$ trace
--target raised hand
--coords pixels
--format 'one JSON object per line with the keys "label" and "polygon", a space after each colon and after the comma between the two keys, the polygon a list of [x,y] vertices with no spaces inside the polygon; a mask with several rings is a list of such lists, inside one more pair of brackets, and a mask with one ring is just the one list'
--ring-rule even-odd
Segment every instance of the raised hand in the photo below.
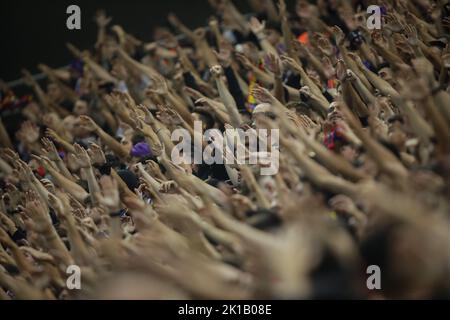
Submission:
{"label": "raised hand", "polygon": [[5,160],[11,165],[16,168],[20,159],[19,155],[14,151],[8,148],[5,148],[1,150],[1,157]]}
{"label": "raised hand", "polygon": [[44,137],[40,139],[43,146],[42,150],[43,154],[51,160],[53,161],[57,161],[59,159],[59,155],[57,150],[53,142],[49,139],[45,137]]}
{"label": "raised hand", "polygon": [[210,71],[214,78],[220,78],[223,74],[223,68],[219,65],[215,65],[210,68]]}
{"label": "raised hand", "polygon": [[312,11],[311,6],[308,2],[304,0],[299,0],[301,1],[298,1],[295,9],[297,14],[300,18],[307,19],[311,18],[312,14]]}
{"label": "raised hand", "polygon": [[333,36],[335,40],[337,45],[343,45],[345,40],[345,35],[343,31],[337,26],[333,26],[331,30],[332,30]]}
{"label": "raised hand", "polygon": [[177,28],[182,24],[178,17],[173,13],[170,13],[167,17],[167,19],[172,26]]}
{"label": "raised hand", "polygon": [[16,137],[23,142],[29,144],[36,143],[39,138],[40,134],[40,130],[38,126],[30,121],[25,121],[27,122],[22,123],[21,127],[17,133],[16,132]]}
{"label": "raised hand", "polygon": [[219,52],[218,53],[215,49],[213,52],[215,55],[221,66],[225,68],[230,66],[232,60],[231,55],[231,51],[228,49],[221,48]]}
{"label": "raised hand", "polygon": [[450,44],[447,44],[444,49],[443,49],[441,58],[443,62],[445,68],[450,69]]}
{"label": "raised hand", "polygon": [[73,145],[75,150],[74,156],[79,167],[82,168],[89,168],[91,165],[91,160],[87,151],[78,144],[75,144]]}
{"label": "raised hand", "polygon": [[247,70],[251,70],[254,66],[253,64],[248,57],[241,53],[238,53],[237,51],[236,56],[237,60],[243,65],[243,67],[247,69]]}
{"label": "raised hand", "polygon": [[328,57],[323,57],[322,60],[321,60],[325,75],[328,78],[326,79],[331,79],[335,77],[336,71],[331,61]]}
{"label": "raised hand", "polygon": [[256,35],[260,35],[264,32],[265,26],[265,21],[264,21],[261,23],[256,17],[252,17],[249,22],[249,26],[251,31]]}
{"label": "raised hand", "polygon": [[419,42],[418,33],[416,27],[410,24],[407,24],[405,27],[405,32],[406,38],[409,44],[414,47],[418,46]]}
{"label": "raised hand", "polygon": [[324,55],[328,57],[329,57],[333,56],[334,52],[334,49],[331,43],[328,38],[324,37],[320,37],[317,42],[317,46],[318,48],[322,53]]}
{"label": "raised hand", "polygon": [[347,75],[347,68],[343,60],[339,60],[336,65],[336,74],[337,78],[341,81],[343,81],[346,79]]}
{"label": "raised hand", "polygon": [[101,147],[94,143],[91,143],[91,144],[88,150],[87,149],[88,154],[91,159],[92,164],[99,165],[104,165],[102,164],[106,163],[106,159]]}
{"label": "raised hand", "polygon": [[32,223],[30,223],[31,227],[38,233],[43,233],[47,232],[49,227],[51,227],[50,217],[47,210],[42,201],[39,197],[36,192],[32,191],[27,191],[25,195],[26,202],[24,210],[25,214],[31,219]]}
{"label": "raised hand", "polygon": [[271,93],[266,89],[258,85],[253,88],[252,93],[256,100],[262,103],[272,103],[274,100],[275,99]]}
{"label": "raised hand", "polygon": [[169,88],[165,79],[161,76],[155,76],[151,78],[153,82],[152,86],[146,89],[146,94],[148,95],[152,94],[163,95],[167,94],[169,92]]}
{"label": "raised hand", "polygon": [[83,115],[79,117],[80,125],[86,130],[93,132],[97,131],[99,127],[98,126],[94,120],[88,116]]}
{"label": "raised hand", "polygon": [[116,180],[109,176],[101,176],[99,183],[101,188],[101,195],[97,195],[101,204],[105,206],[111,212],[117,212],[120,208],[120,201],[118,185]]}
{"label": "raised hand", "polygon": [[393,32],[399,32],[403,30],[404,28],[403,24],[401,22],[395,13],[388,13],[386,16],[386,21],[385,28]]}
{"label": "raised hand", "polygon": [[159,191],[161,192],[168,193],[170,192],[168,191],[176,191],[178,187],[177,183],[174,181],[166,181],[161,183]]}
{"label": "raised hand", "polygon": [[297,61],[290,57],[285,55],[284,55],[280,57],[284,65],[285,65],[297,72],[301,70],[302,68],[298,63]]}
{"label": "raised hand", "polygon": [[54,185],[50,180],[46,179],[41,179],[40,181],[45,188],[51,193],[55,193],[56,191],[56,189]]}
{"label": "raised hand", "polygon": [[106,28],[111,21],[112,21],[112,17],[108,17],[105,12],[106,11],[100,10],[95,14],[94,20],[99,28]]}
{"label": "raised hand", "polygon": [[172,109],[168,107],[162,106],[158,106],[159,110],[157,116],[158,120],[159,120],[168,127],[177,126],[182,124],[182,119],[180,115],[175,111]]}
{"label": "raised hand", "polygon": [[266,57],[265,61],[265,65],[267,69],[277,76],[281,76],[282,73],[280,59],[273,54],[271,53],[269,53]]}

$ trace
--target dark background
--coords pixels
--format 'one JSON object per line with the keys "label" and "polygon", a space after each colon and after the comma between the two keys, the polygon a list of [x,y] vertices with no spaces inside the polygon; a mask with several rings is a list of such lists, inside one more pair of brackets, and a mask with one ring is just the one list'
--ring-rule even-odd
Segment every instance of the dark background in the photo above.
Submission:
{"label": "dark background", "polygon": [[[207,0],[127,0],[90,0],[41,0],[37,1],[23,0],[0,0],[0,53],[1,57],[0,70],[0,78],[8,82],[20,78],[20,68],[27,68],[33,73],[38,72],[36,65],[41,62],[53,67],[66,66],[72,57],[65,47],[65,42],[71,42],[81,49],[90,49],[94,45],[97,35],[97,28],[93,18],[97,10],[101,8],[105,9],[108,16],[114,17],[110,25],[119,24],[128,32],[145,41],[151,41],[152,31],[155,26],[167,24],[167,14],[174,11],[186,24],[192,28],[206,25],[207,18],[212,15],[213,11]],[[66,21],[69,16],[66,12],[67,7],[72,4],[77,4],[81,9],[81,30],[67,30]],[[234,1],[239,8],[246,9],[245,1]]]}

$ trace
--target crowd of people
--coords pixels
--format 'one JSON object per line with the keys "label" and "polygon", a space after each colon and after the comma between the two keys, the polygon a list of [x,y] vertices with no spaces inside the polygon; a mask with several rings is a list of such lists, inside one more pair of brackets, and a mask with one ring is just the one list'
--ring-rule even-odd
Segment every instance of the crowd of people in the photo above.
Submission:
{"label": "crowd of people", "polygon": [[[209,0],[215,14],[204,27],[192,30],[171,13],[167,18],[171,27],[156,27],[151,43],[136,38],[101,10],[95,18],[98,29],[97,41],[89,51],[66,44],[73,58],[69,69],[57,69],[43,64],[39,66],[47,81],[38,83],[26,69],[22,74],[31,95],[21,99],[2,81],[1,86],[2,109],[20,103],[24,120],[17,132],[8,132],[0,121],[0,173],[1,191],[0,214],[0,299],[310,299],[333,298],[368,299],[426,299],[450,297],[450,2],[441,0],[336,0],[298,1],[289,10],[283,0],[248,0],[252,13],[241,13],[231,0]],[[260,169],[268,164],[180,162],[173,158],[175,144],[170,134],[180,127],[195,135],[194,121],[201,121],[202,129],[244,129],[262,141],[259,129],[279,129],[279,144],[265,145],[279,156],[279,169],[274,175],[262,175]],[[381,15],[381,28],[368,28],[366,7],[378,4]],[[81,289],[67,287],[68,267],[75,265],[81,269]],[[371,286],[369,265],[380,271],[379,285]],[[225,143],[202,136],[199,146]]]}

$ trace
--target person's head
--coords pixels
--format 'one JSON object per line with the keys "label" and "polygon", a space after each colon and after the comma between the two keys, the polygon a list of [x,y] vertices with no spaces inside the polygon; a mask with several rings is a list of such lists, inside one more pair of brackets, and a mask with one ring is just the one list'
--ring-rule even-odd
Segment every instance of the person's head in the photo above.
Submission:
{"label": "person's head", "polygon": [[307,70],[306,71],[309,77],[320,89],[321,87],[321,81],[319,73],[315,70],[311,68],[307,68]]}
{"label": "person's head", "polygon": [[75,104],[73,109],[73,113],[78,116],[84,115],[88,115],[88,104],[85,100],[79,99],[75,102]]}
{"label": "person's head", "polygon": [[66,116],[66,120],[70,123],[71,123],[73,119],[73,130],[72,128],[73,137],[77,139],[83,139],[91,136],[92,134],[92,132],[91,132],[85,128],[86,127],[82,125],[80,118],[76,118],[74,119],[67,117]]}
{"label": "person's head", "polygon": [[64,118],[62,122],[63,126],[67,131],[68,133],[72,135],[73,134],[73,130],[76,122],[77,121],[77,117],[73,116],[74,115],[69,115]]}
{"label": "person's head", "polygon": [[341,111],[339,109],[339,103],[335,101],[336,102],[332,102],[329,106],[327,115],[327,119],[331,124],[335,125],[337,122],[342,120],[343,119],[343,115]]}
{"label": "person's head", "polygon": [[279,43],[281,38],[281,33],[277,26],[268,24],[270,25],[266,26],[265,33],[267,39],[271,44],[272,45],[276,47]]}
{"label": "person's head", "polygon": [[53,129],[56,130],[61,126],[61,120],[57,113],[53,112],[47,112],[42,118],[43,124],[48,127]]}
{"label": "person's head", "polygon": [[214,127],[215,122],[213,118],[209,113],[198,110],[194,111],[192,114],[194,121],[198,121],[202,123],[202,130],[204,131],[210,129]]}
{"label": "person's head", "polygon": [[133,145],[131,139],[125,135],[121,137],[120,136],[119,140],[122,145],[123,146],[124,146],[128,153],[130,153],[133,147]]}
{"label": "person's head", "polygon": [[39,106],[35,101],[32,101],[26,105],[26,107],[22,110],[22,114],[29,120],[35,123],[38,123],[42,117]]}
{"label": "person's head", "polygon": [[117,48],[117,41],[112,37],[107,37],[101,47],[101,54],[103,58],[103,59],[110,60],[114,57],[115,52]]}
{"label": "person's head", "polygon": [[270,129],[265,127],[265,125],[260,121],[263,119],[267,117],[271,118],[275,116],[273,116],[272,107],[270,104],[266,103],[262,103],[257,105],[254,109],[252,113],[252,120],[254,121],[256,129]]}
{"label": "person's head", "polygon": [[390,67],[386,66],[381,68],[380,68],[378,72],[379,77],[386,81],[387,82],[392,86],[396,86],[396,83],[394,79],[392,70]]}
{"label": "person's head", "polygon": [[60,102],[63,98],[63,94],[59,86],[55,83],[49,83],[47,87],[47,94],[49,98],[52,102]]}
{"label": "person's head", "polygon": [[244,55],[250,59],[253,63],[257,64],[259,63],[260,53],[258,48],[254,43],[250,42],[247,42],[242,45],[243,53]]}
{"label": "person's head", "polygon": [[345,159],[351,163],[353,163],[357,158],[358,154],[358,150],[353,145],[349,143],[346,143],[339,147],[339,152]]}

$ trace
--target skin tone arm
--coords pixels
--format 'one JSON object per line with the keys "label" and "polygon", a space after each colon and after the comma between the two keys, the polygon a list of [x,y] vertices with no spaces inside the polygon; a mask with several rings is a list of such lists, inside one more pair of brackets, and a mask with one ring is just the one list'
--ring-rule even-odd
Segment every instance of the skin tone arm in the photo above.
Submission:
{"label": "skin tone arm", "polygon": [[65,190],[79,201],[84,202],[89,195],[83,188],[60,173],[53,167],[50,160],[40,157],[35,157],[36,160],[40,160],[40,162],[54,179],[54,180],[59,186]]}
{"label": "skin tone arm", "polygon": [[26,258],[23,253],[2,227],[0,227],[0,243],[1,243],[10,249],[11,254],[14,261],[19,270],[22,275],[29,275],[35,270],[30,263]]}
{"label": "skin tone arm", "polygon": [[261,23],[256,17],[252,17],[249,22],[249,26],[252,32],[257,38],[261,46],[266,54],[270,54],[270,53],[276,56],[278,56],[278,55],[277,51],[267,39],[267,37],[264,32],[265,26],[265,22]]}
{"label": "skin tone arm", "polygon": [[[435,79],[434,70],[432,64],[426,58],[422,57],[422,58],[412,60],[412,63],[417,73],[427,81],[432,91],[437,89],[435,88],[439,88],[439,82]],[[432,93],[432,99],[437,108],[446,121],[448,126],[450,123],[450,108],[449,104],[450,100],[450,95],[442,89],[438,89],[433,95]]]}
{"label": "skin tone arm", "polygon": [[317,72],[321,77],[323,80],[327,79],[327,77],[322,63],[317,56],[312,53],[307,46],[306,46],[302,44],[296,40],[294,40],[295,46],[298,51],[303,53],[303,55],[305,58],[309,63]]}
{"label": "skin tone arm", "polygon": [[124,64],[129,68],[135,70],[140,73],[142,73],[151,78],[156,77],[154,76],[159,76],[159,74],[156,70],[149,66],[143,64],[135,60],[128,55],[123,49],[119,48],[117,51],[118,55],[122,58]]}
{"label": "skin tone arm", "polygon": [[74,154],[79,166],[84,173],[87,178],[88,186],[89,190],[89,194],[94,205],[98,204],[98,198],[96,197],[100,192],[100,188],[96,178],[94,174],[93,169],[91,164],[91,160],[87,151],[78,144],[74,144],[75,151],[76,153]]}
{"label": "skin tone arm", "polygon": [[72,258],[68,250],[52,225],[51,220],[48,214],[47,208],[43,206],[38,197],[38,195],[32,192],[28,192],[26,196],[27,200],[25,211],[30,218],[35,222],[34,231],[40,233],[44,236],[49,247],[49,253],[58,258],[66,265],[72,264]]}
{"label": "skin tone arm", "polygon": [[342,93],[344,100],[358,116],[359,117],[364,117],[368,116],[368,111],[367,107],[358,94],[355,89],[351,82],[351,78],[345,76],[345,78],[341,80],[342,82]]}
{"label": "skin tone arm", "polygon": [[67,141],[67,140],[63,138],[53,130],[47,127],[45,135],[50,138],[58,144],[68,152],[74,153],[74,149],[72,144]]}
{"label": "skin tone arm", "polygon": [[36,300],[49,299],[41,289],[33,286],[26,280],[22,277],[13,277],[4,272],[0,272],[0,286],[7,288],[12,291],[17,299],[32,300]]}
{"label": "skin tone arm", "polygon": [[56,71],[52,69],[48,66],[44,64],[39,64],[38,67],[42,72],[46,74],[49,79],[54,83],[56,83],[66,97],[73,102],[75,102],[78,98],[78,97],[75,91],[71,88],[63,83],[59,78],[55,72]]}
{"label": "skin tone arm", "polygon": [[[48,197],[48,192],[41,183],[36,177],[33,173],[31,169],[24,161],[20,160],[18,160],[17,167],[20,176],[21,176],[24,183],[38,194],[40,195],[45,205],[49,204],[48,203],[47,201]],[[35,156],[32,155],[33,159]]]}
{"label": "skin tone arm", "polygon": [[386,81],[368,69],[364,66],[361,60],[357,55],[351,54],[350,55],[354,60],[360,71],[363,72],[366,77],[374,87],[380,91],[383,95],[388,96],[398,95],[398,92]]}
{"label": "skin tone arm", "polygon": [[277,100],[284,104],[285,103],[284,86],[283,88],[282,76],[281,65],[280,61],[275,55],[271,54],[270,53],[267,57],[266,66],[273,74],[275,86],[274,84],[274,95]]}
{"label": "skin tone arm", "polygon": [[211,72],[216,80],[216,84],[218,88],[219,94],[227,110],[230,115],[231,122],[234,127],[239,127],[242,123],[242,119],[240,115],[235,101],[233,97],[230,93],[222,78],[223,70],[221,66],[217,65],[211,68]]}
{"label": "skin tone arm", "polygon": [[270,85],[274,82],[273,81],[272,77],[266,72],[260,69],[251,62],[244,54],[240,53],[236,53],[236,57],[242,64],[245,68],[253,73],[258,80],[259,81],[260,81],[265,85]]}
{"label": "skin tone arm", "polygon": [[361,80],[366,86],[366,87],[371,88],[370,83],[363,74],[359,73],[356,65],[353,61],[349,56],[349,52],[344,44],[345,40],[345,36],[343,32],[339,27],[335,26],[332,29],[333,36],[336,42],[336,44],[340,52],[341,57],[344,61],[347,66],[359,76]]}
{"label": "skin tone arm", "polygon": [[263,0],[262,6],[263,5],[266,11],[268,17],[270,21],[280,22],[280,17],[278,14],[275,4],[272,0]]}
{"label": "skin tone arm", "polygon": [[284,63],[288,66],[295,71],[299,73],[302,80],[304,86],[308,86],[313,94],[318,97],[318,99],[322,100],[324,104],[328,105],[328,101],[326,99],[323,95],[321,90],[309,77],[301,65],[297,63],[294,59],[287,56],[282,56],[281,58]]}
{"label": "skin tone arm", "polygon": [[95,46],[98,50],[104,43],[105,42],[106,28],[111,21],[112,19],[111,17],[107,17],[104,11],[100,10],[101,11],[98,11],[95,17],[95,21],[97,25],[98,28],[97,39]]}
{"label": "skin tone arm", "polygon": [[213,18],[214,19],[210,20],[209,25],[210,28],[214,34],[216,41],[216,45],[219,50],[225,49],[224,45],[225,41],[225,40],[220,30],[220,28],[217,19]]}
{"label": "skin tone arm", "polygon": [[7,175],[11,174],[13,172],[13,168],[5,161],[1,158],[0,159],[0,171]]}
{"label": "skin tone arm", "polygon": [[194,33],[195,37],[195,41],[194,43],[198,54],[200,54],[200,57],[206,62],[207,66],[211,68],[213,66],[218,64],[216,57],[213,52],[206,39],[206,30],[203,28],[198,28],[200,29],[196,29]]}
{"label": "skin tone arm", "polygon": [[262,208],[268,209],[271,207],[270,203],[263,193],[261,188],[257,182],[253,173],[249,167],[245,165],[239,165],[239,170],[241,174],[243,179],[246,183],[249,188],[255,196],[256,197],[256,201],[259,207]]}
{"label": "skin tone arm", "polygon": [[442,117],[432,99],[428,96],[421,101],[426,113],[434,127],[437,139],[441,149],[445,153],[449,153],[450,149],[447,142],[449,141],[450,137],[450,130],[446,122],[444,117]]}
{"label": "skin tone arm", "polygon": [[170,90],[166,81],[162,76],[152,78],[153,82],[154,80],[155,86],[154,84],[155,89],[147,89],[147,91],[153,92],[159,95],[163,100],[167,100],[167,104],[173,107],[178,114],[190,125],[193,125],[193,120],[192,116],[189,111],[188,107],[184,101]]}
{"label": "skin tone arm", "polygon": [[150,139],[155,139],[152,132],[156,135],[157,141],[160,141],[156,146],[160,149],[164,149],[169,157],[171,152],[175,146],[172,141],[170,132],[164,124],[154,118],[152,114],[146,109],[146,122],[152,127],[152,131],[148,130],[148,133],[153,137]]}
{"label": "skin tone arm", "polygon": [[66,195],[60,192],[56,195],[51,194],[49,199],[52,206],[65,225],[67,229],[68,238],[71,245],[71,252],[74,257],[70,259],[73,259],[76,263],[85,265],[89,263],[90,259],[85,243],[82,239],[76,225],[77,225],[75,217],[71,211],[71,207],[69,203],[69,200]]}
{"label": "skin tone arm", "polygon": [[313,160],[308,157],[304,151],[304,146],[297,141],[285,138],[280,134],[280,143],[286,147],[286,151],[292,154],[292,155],[302,169],[303,174],[314,184],[320,188],[324,188],[335,193],[342,193],[350,196],[354,196],[357,190],[357,186],[341,178],[334,175]]}
{"label": "skin tone arm", "polygon": [[389,151],[370,136],[367,132],[363,130],[358,121],[345,104],[341,101],[339,103],[340,109],[343,113],[347,122],[353,130],[354,132],[363,143],[368,152],[377,164],[380,169],[386,173],[389,177],[393,177],[392,180],[402,184],[408,176],[408,172],[400,161]]}
{"label": "skin tone arm", "polygon": [[371,104],[375,102],[375,97],[370,91],[363,83],[360,79],[352,70],[348,69],[347,70],[347,78],[351,81],[352,85],[359,95],[363,101],[366,106]]}
{"label": "skin tone arm", "polygon": [[24,79],[25,83],[31,87],[37,96],[40,103],[43,107],[49,110],[51,110],[55,112],[61,117],[65,117],[69,115],[68,111],[53,103],[49,100],[47,96],[36,81],[27,70],[22,70],[23,76],[24,74]]}
{"label": "skin tone arm", "polygon": [[41,141],[43,145],[43,154],[51,160],[55,162],[60,172],[67,178],[73,181],[75,181],[75,179],[72,175],[59,155],[53,142],[47,138],[43,137]]}
{"label": "skin tone arm", "polygon": [[319,143],[313,138],[308,136],[305,131],[301,128],[297,128],[293,126],[291,122],[284,119],[280,118],[280,122],[282,127],[286,127],[288,131],[296,137],[305,144],[305,146],[312,150],[324,165],[325,166],[334,172],[342,174],[345,177],[353,181],[358,181],[367,177],[364,174],[355,169],[350,163],[341,156],[327,149],[326,147]]}
{"label": "skin tone arm", "polygon": [[104,81],[109,82],[116,84],[119,81],[114,77],[107,71],[90,57],[88,52],[82,52],[72,44],[67,42],[66,46],[71,53],[77,58],[83,60],[84,62],[92,71],[98,78]]}
{"label": "skin tone arm", "polygon": [[96,124],[94,120],[87,116],[80,116],[80,120],[83,126],[88,130],[97,134],[102,141],[120,158],[124,158],[128,157],[128,152],[125,147]]}

